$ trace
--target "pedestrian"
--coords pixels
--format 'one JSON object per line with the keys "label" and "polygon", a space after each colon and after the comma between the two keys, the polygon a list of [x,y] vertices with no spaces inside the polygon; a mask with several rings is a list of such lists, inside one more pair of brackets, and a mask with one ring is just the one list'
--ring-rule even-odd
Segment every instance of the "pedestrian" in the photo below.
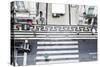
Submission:
{"label": "pedestrian", "polygon": [[43,17],[43,13],[44,12],[40,11],[38,16],[36,18],[37,24],[41,24],[41,25],[45,24],[45,17]]}

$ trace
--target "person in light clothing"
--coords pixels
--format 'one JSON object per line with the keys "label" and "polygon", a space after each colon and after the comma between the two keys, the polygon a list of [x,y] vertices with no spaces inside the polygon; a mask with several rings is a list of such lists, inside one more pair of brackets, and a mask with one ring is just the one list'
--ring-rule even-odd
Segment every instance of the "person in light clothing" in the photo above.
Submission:
{"label": "person in light clothing", "polygon": [[39,14],[36,18],[37,24],[42,24],[40,25],[46,24],[45,21],[45,17],[43,17],[43,12],[41,10]]}

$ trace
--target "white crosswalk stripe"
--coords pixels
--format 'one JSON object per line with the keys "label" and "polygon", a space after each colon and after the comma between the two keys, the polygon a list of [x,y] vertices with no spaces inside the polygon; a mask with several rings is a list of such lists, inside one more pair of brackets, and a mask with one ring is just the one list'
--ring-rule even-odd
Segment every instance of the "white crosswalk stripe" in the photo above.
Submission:
{"label": "white crosswalk stripe", "polygon": [[54,42],[47,41],[49,42],[42,41],[38,41],[40,42],[37,42],[37,44],[78,44],[78,41],[64,41],[58,42],[60,41]]}
{"label": "white crosswalk stripe", "polygon": [[78,48],[78,45],[69,45],[67,46],[38,46],[37,49],[58,49],[71,48]]}
{"label": "white crosswalk stripe", "polygon": [[[39,61],[36,61],[36,64],[44,64],[59,63],[63,63],[66,62],[64,63],[71,62],[79,62],[79,58],[78,60],[79,56],[78,52],[79,54],[79,50],[78,47],[79,49],[78,41],[69,40],[67,41],[62,41],[64,40],[60,41],[49,41],[43,40],[45,41],[37,41],[38,46],[37,44],[37,51],[38,49],[36,59],[37,60]],[[45,54],[49,56],[48,57],[47,59],[49,59],[51,60],[46,62],[46,60],[45,62],[46,57],[45,59]],[[67,60],[62,60],[65,58],[69,58],[69,60],[65,59]],[[52,59],[56,59],[56,60],[54,60]],[[61,59],[59,60],[57,60],[57,59]],[[60,50],[55,50],[58,49]],[[73,59],[76,58],[78,59]],[[48,50],[49,48],[49,52]],[[64,56],[63,54],[64,52]],[[60,45],[57,45],[58,44]],[[41,49],[43,50],[40,50]],[[65,50],[62,50],[63,49]]]}
{"label": "white crosswalk stripe", "polygon": [[40,62],[36,62],[36,64],[47,64],[60,63],[67,63],[71,62],[69,63],[74,62],[72,63],[76,62],[80,62],[79,61],[78,59],[74,60],[65,60],[53,61],[46,62],[44,61]]}
{"label": "white crosswalk stripe", "polygon": [[[53,59],[66,58],[79,58],[79,55],[57,55],[55,56],[49,56],[48,59]],[[41,59],[45,59],[45,57],[43,56],[38,56],[35,58],[40,60]]]}
{"label": "white crosswalk stripe", "polygon": [[63,50],[59,51],[55,50],[56,51],[37,51],[37,54],[52,54],[65,53],[79,53],[79,50]]}

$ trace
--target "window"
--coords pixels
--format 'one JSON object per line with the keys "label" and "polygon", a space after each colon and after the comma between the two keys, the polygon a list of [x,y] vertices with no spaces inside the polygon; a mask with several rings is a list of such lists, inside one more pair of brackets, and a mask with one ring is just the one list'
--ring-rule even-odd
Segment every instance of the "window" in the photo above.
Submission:
{"label": "window", "polygon": [[18,9],[25,9],[24,2],[22,1],[16,1],[17,10]]}
{"label": "window", "polygon": [[65,14],[65,4],[52,4],[52,13]]}
{"label": "window", "polygon": [[86,14],[90,15],[93,15],[94,7],[89,7],[88,9],[88,13]]}

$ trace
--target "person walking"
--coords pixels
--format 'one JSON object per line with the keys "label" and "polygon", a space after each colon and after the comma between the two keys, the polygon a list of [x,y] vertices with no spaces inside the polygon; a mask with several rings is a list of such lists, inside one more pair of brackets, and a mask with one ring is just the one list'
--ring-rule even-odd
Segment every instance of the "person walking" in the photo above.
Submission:
{"label": "person walking", "polygon": [[40,11],[38,16],[36,18],[37,24],[41,24],[41,25],[45,24],[45,17],[43,17],[43,13],[44,12]]}

